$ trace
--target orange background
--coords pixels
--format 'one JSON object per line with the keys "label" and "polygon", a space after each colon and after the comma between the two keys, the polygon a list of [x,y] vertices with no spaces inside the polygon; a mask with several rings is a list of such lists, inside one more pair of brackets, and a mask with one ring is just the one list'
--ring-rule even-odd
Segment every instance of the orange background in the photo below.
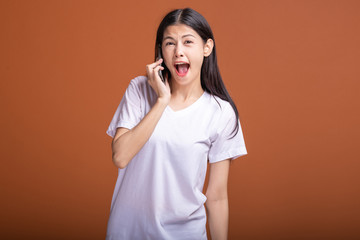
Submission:
{"label": "orange background", "polygon": [[19,1],[2,0],[0,4],[1,45],[0,50],[1,166],[1,220],[0,239],[104,239],[112,195],[118,171],[111,161],[110,137],[104,134],[131,78],[145,73],[145,65],[152,62],[156,29],[163,16],[172,9],[190,6],[204,15],[212,27],[216,40],[219,64],[225,83],[237,105],[249,154],[232,163],[229,186],[230,216],[229,238],[250,240],[285,239],[360,239],[359,114],[360,1],[311,0],[215,1],[142,1],[91,1],[69,0],[47,1],[43,0]]}

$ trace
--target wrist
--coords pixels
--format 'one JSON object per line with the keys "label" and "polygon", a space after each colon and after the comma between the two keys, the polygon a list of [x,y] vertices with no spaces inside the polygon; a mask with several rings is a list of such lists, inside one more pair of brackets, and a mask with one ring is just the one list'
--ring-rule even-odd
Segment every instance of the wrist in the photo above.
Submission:
{"label": "wrist", "polygon": [[161,106],[165,108],[169,103],[170,102],[170,98],[163,97],[159,97],[161,98],[158,98],[156,103]]}

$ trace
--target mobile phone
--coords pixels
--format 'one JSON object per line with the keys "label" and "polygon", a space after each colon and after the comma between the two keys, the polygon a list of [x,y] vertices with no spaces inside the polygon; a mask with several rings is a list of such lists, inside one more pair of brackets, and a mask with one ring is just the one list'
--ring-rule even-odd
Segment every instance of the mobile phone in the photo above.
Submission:
{"label": "mobile phone", "polygon": [[[162,58],[161,50],[161,46],[159,43],[158,48],[158,53],[157,57],[158,55],[157,59],[158,61],[161,57]],[[161,80],[164,82],[165,82],[162,72],[162,70],[159,70],[158,72]]]}

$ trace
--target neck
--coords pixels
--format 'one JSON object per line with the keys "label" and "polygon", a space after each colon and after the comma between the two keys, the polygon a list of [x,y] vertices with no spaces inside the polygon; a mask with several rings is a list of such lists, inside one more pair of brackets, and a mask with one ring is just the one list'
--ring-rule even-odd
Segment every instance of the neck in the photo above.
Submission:
{"label": "neck", "polygon": [[181,101],[185,101],[193,99],[198,99],[204,92],[203,88],[202,90],[200,79],[196,81],[191,81],[191,83],[187,84],[180,84],[175,81],[177,80],[172,79],[171,84],[171,90],[172,98],[175,98]]}

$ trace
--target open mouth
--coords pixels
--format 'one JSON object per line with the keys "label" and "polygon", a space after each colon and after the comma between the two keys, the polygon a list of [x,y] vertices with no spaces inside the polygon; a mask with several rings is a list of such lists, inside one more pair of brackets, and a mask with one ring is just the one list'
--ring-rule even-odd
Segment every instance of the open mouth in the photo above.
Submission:
{"label": "open mouth", "polygon": [[177,75],[180,76],[185,76],[187,73],[189,69],[190,65],[190,64],[183,62],[178,62],[180,63],[175,63],[175,67]]}

